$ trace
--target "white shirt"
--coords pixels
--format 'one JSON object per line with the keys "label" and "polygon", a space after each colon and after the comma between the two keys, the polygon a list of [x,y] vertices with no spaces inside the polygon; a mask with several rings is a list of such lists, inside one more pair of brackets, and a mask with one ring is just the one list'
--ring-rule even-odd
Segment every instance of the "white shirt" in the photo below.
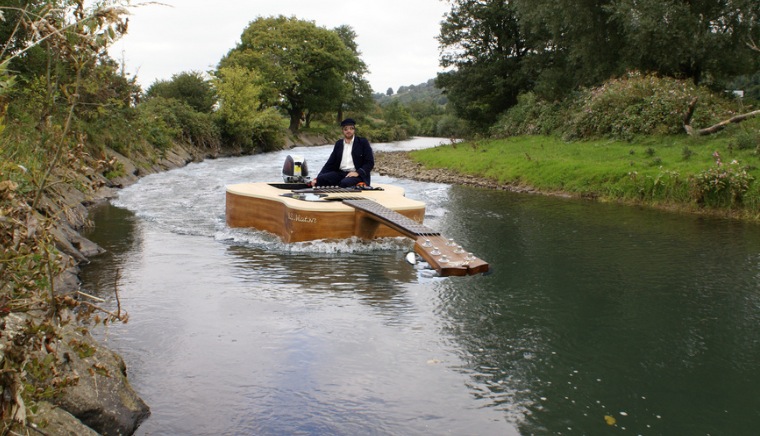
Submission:
{"label": "white shirt", "polygon": [[355,171],[354,163],[351,154],[353,143],[355,137],[354,135],[349,143],[344,137],[344,147],[341,161],[340,165],[340,169],[347,172]]}

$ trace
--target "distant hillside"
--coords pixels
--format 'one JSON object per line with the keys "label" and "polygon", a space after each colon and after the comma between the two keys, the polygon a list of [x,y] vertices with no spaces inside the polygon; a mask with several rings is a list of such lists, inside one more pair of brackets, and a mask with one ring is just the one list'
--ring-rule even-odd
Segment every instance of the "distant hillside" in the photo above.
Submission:
{"label": "distant hillside", "polygon": [[447,98],[443,93],[441,89],[435,87],[435,79],[431,79],[426,82],[416,85],[400,86],[397,91],[390,95],[386,93],[376,93],[372,96],[378,104],[383,106],[395,100],[404,105],[417,102],[434,102],[442,106],[447,103]]}

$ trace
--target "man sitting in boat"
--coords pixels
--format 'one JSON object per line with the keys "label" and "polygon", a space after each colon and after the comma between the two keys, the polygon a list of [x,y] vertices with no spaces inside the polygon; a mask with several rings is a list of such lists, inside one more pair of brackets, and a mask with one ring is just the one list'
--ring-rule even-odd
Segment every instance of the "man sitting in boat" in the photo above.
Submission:
{"label": "man sitting in boat", "polygon": [[348,118],[341,122],[343,138],[337,141],[328,159],[316,179],[310,182],[310,186],[339,186],[343,188],[358,186],[370,186],[370,173],[374,166],[374,156],[370,143],[366,138],[355,136],[355,120]]}

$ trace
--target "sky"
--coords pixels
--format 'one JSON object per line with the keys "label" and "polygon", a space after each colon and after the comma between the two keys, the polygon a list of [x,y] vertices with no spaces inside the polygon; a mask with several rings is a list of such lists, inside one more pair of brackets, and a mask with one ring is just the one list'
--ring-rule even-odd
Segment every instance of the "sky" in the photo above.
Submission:
{"label": "sky", "polygon": [[126,73],[136,77],[144,90],[157,80],[169,80],[175,74],[192,71],[204,72],[215,69],[219,60],[240,41],[240,36],[249,23],[259,17],[283,15],[313,22],[318,26],[330,29],[347,24],[355,31],[360,57],[368,65],[369,73],[365,76],[375,92],[385,93],[389,87],[396,91],[400,86],[417,85],[435,77],[442,69],[439,65],[438,37],[441,22],[450,8],[445,0],[159,0],[161,3],[133,1],[130,11],[128,33],[113,45],[109,51],[112,58],[124,64]]}

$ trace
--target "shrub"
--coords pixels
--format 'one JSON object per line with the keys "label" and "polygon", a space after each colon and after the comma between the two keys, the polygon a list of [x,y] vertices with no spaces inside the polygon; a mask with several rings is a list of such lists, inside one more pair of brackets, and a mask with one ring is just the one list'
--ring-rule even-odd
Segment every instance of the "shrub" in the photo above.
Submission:
{"label": "shrub", "polygon": [[747,150],[752,149],[757,151],[760,147],[760,130],[749,128],[744,129],[736,133],[733,139],[729,144],[730,146],[739,150]]}
{"label": "shrub", "polygon": [[435,127],[435,136],[451,138],[462,138],[468,136],[468,124],[463,120],[453,115],[448,114],[441,116],[438,120]]}
{"label": "shrub", "polygon": [[562,125],[563,114],[565,109],[561,104],[548,102],[538,99],[534,93],[528,92],[518,96],[517,104],[508,110],[492,127],[490,132],[493,136],[502,137],[521,135],[550,134],[558,130]]}
{"label": "shrub", "polygon": [[175,99],[168,99],[161,97],[153,97],[138,106],[140,129],[147,141],[159,149],[164,150],[169,147],[175,141],[181,141],[208,148],[217,149],[221,142],[221,136],[219,128],[215,122],[212,114],[198,112],[188,104]]}
{"label": "shrub", "polygon": [[699,104],[692,119],[692,126],[707,126],[735,114],[730,100],[715,95],[704,88],[697,87],[686,81],[632,72],[621,78],[610,80],[601,86],[584,91],[574,103],[572,110],[573,116],[569,121],[568,136],[572,138],[608,137],[630,140],[637,135],[666,134],[678,134],[683,132],[683,121],[684,115],[693,97],[699,97]]}
{"label": "shrub", "polygon": [[726,165],[721,162],[719,154],[715,152],[716,165],[693,176],[692,181],[692,197],[699,204],[712,207],[729,207],[741,204],[744,194],[749,190],[753,177],[735,160]]}
{"label": "shrub", "polygon": [[164,151],[171,146],[175,138],[179,138],[182,131],[179,121],[169,105],[170,100],[158,97],[150,99],[143,103],[139,107],[139,119],[140,131],[148,142],[158,149]]}
{"label": "shrub", "polygon": [[152,84],[146,92],[146,96],[151,98],[156,97],[161,97],[169,99],[175,99],[186,103],[196,111],[202,113],[211,113],[216,102],[216,95],[211,81],[205,79],[202,73],[196,71],[192,71],[173,75],[171,81],[157,81]]}
{"label": "shrub", "polygon": [[282,118],[280,114],[273,108],[269,108],[257,113],[253,120],[252,126],[253,138],[253,142],[260,147],[264,151],[273,151],[281,148],[284,141],[284,131],[281,124]]}

